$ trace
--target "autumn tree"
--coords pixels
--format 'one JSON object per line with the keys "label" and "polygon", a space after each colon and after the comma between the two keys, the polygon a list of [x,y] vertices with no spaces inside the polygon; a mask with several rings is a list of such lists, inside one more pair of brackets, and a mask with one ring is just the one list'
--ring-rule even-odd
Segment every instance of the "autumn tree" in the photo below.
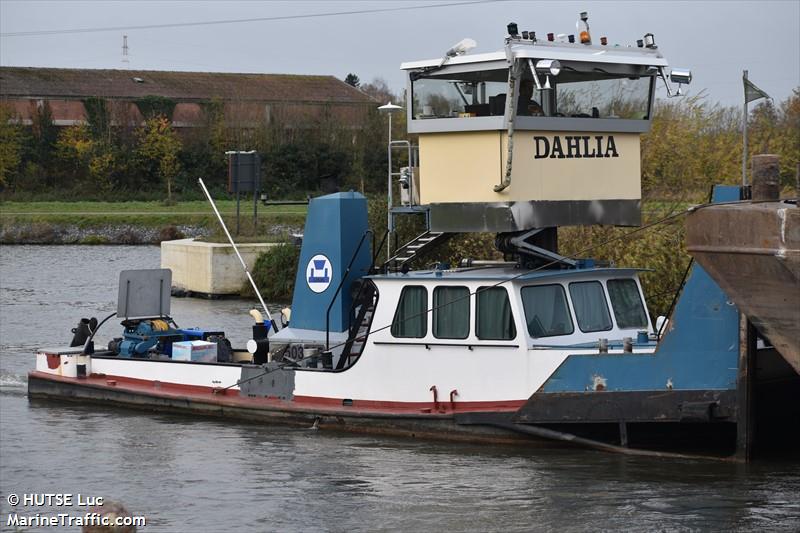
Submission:
{"label": "autumn tree", "polygon": [[22,134],[20,126],[13,119],[13,115],[10,108],[4,105],[0,105],[0,190],[5,188],[11,175],[16,171],[19,166],[21,160],[22,146]]}
{"label": "autumn tree", "polygon": [[360,90],[381,104],[391,101],[397,102],[398,98],[390,89],[387,82],[382,78],[375,78],[370,82],[359,85]]}
{"label": "autumn tree", "polygon": [[61,132],[56,143],[56,150],[57,160],[62,169],[72,176],[80,176],[88,167],[88,162],[92,153],[94,146],[89,127],[85,124],[77,124],[66,128]]}
{"label": "autumn tree", "polygon": [[167,189],[167,203],[172,205],[172,190],[173,182],[180,170],[178,155],[181,150],[181,142],[172,128],[169,119],[163,116],[149,118],[137,132],[138,145],[137,150],[137,155],[142,162],[157,174],[159,178],[165,182]]}
{"label": "autumn tree", "polygon": [[756,105],[750,114],[748,124],[750,140],[749,145],[749,157],[761,153],[771,153],[779,156],[781,181],[784,186],[790,186],[794,184],[798,164],[800,163],[800,88],[796,88],[790,96],[778,105],[771,100],[765,100]]}
{"label": "autumn tree", "polygon": [[59,135],[55,146],[56,160],[59,164],[62,176],[73,183],[63,183],[64,186],[77,185],[84,187],[90,187],[92,191],[107,192],[111,190],[113,185],[111,177],[116,165],[116,160],[113,152],[108,144],[98,140],[93,136],[91,128],[86,124],[78,124],[64,129]]}

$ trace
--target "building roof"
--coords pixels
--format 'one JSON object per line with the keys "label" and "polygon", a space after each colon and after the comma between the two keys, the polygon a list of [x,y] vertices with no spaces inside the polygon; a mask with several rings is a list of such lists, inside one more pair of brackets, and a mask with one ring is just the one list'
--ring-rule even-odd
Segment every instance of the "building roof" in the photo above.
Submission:
{"label": "building roof", "polygon": [[0,96],[8,98],[78,98],[97,97],[117,99],[133,99],[151,95],[160,96],[183,101],[220,99],[228,100],[274,102],[360,104],[374,104],[372,98],[355,88],[332,76],[320,75],[258,74],[129,70],[40,68],[30,67],[0,67]]}

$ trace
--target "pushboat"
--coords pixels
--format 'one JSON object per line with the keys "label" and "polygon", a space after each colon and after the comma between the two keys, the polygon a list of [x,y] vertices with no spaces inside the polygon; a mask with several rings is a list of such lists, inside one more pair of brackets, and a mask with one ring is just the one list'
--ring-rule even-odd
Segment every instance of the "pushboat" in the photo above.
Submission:
{"label": "pushboat", "polygon": [[[237,350],[222,331],[177,328],[170,314],[171,271],[164,269],[121,272],[117,312],[124,332],[104,349],[95,347],[94,335],[107,320],[81,320],[71,346],[39,349],[28,382],[29,396],[253,420],[336,430],[471,441],[577,444],[612,450],[667,450],[712,446],[732,453],[737,442],[740,313],[718,284],[697,263],[692,266],[669,318],[650,319],[637,270],[559,255],[557,227],[575,225],[641,225],[640,134],[649,130],[656,84],[663,83],[671,97],[692,79],[689,71],[669,68],[651,33],[631,47],[592,42],[586,17],[578,42],[571,36],[540,36],[510,23],[502,51],[469,55],[469,39],[450,49],[442,58],[406,63],[408,132],[418,137],[418,145],[389,139],[389,260],[376,265],[378,242],[368,225],[366,198],[355,191],[331,194],[310,200],[290,315],[277,322],[254,311],[253,338]],[[449,237],[462,232],[493,232],[504,261],[474,260],[456,268],[438,262],[420,270],[409,267]],[[425,231],[402,246],[392,245],[399,216],[423,218]],[[737,202],[743,198],[741,187],[716,187],[714,202]]]}

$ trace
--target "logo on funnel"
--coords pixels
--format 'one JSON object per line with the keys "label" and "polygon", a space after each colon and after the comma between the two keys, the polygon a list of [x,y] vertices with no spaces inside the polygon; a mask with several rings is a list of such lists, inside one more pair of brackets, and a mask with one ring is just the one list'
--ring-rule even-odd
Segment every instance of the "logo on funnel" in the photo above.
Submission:
{"label": "logo on funnel", "polygon": [[325,255],[317,254],[311,258],[307,266],[306,273],[307,285],[314,293],[322,293],[329,287],[333,273],[331,263]]}

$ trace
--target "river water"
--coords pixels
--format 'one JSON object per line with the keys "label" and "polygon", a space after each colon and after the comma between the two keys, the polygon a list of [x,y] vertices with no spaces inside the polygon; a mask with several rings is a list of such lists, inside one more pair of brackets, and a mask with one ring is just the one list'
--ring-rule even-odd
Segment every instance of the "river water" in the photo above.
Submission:
{"label": "river water", "polygon": [[[10,494],[65,493],[117,500],[148,520],[143,532],[302,531],[692,531],[800,531],[800,462],[771,459],[746,466],[714,462],[629,458],[593,451],[454,444],[348,435],[148,412],[27,400],[26,373],[34,367],[34,352],[38,346],[67,344],[79,317],[103,317],[115,310],[119,270],[160,267],[159,247],[138,246],[4,246],[0,251],[0,531],[15,531],[7,522],[9,512],[83,514],[84,508],[12,508],[7,501]],[[252,301],[173,299],[171,312],[180,325],[224,329],[237,347],[244,344],[250,331]],[[101,344],[122,330],[112,319],[98,335]]]}

